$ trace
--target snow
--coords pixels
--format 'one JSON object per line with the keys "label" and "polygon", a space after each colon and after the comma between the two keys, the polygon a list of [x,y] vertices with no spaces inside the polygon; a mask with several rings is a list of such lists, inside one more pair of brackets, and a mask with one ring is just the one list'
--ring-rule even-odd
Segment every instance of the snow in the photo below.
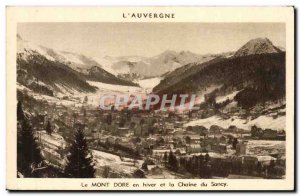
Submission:
{"label": "snow", "polygon": [[212,85],[203,90],[197,92],[197,97],[195,102],[196,104],[200,104],[204,102],[205,100],[205,95],[208,94],[221,87],[223,85]]}
{"label": "snow", "polygon": [[231,93],[224,96],[220,96],[216,97],[216,102],[219,103],[226,101],[227,99],[232,100],[233,100],[233,99],[235,96],[239,91],[235,91]]}
{"label": "snow", "polygon": [[123,173],[130,174],[136,169],[142,165],[142,161],[140,160],[137,161],[136,166],[134,166],[133,161],[135,160],[127,158],[126,157],[126,161],[122,161],[119,156],[104,152],[96,150],[92,150],[92,152],[94,159],[95,163],[95,167],[99,170],[103,169],[104,166],[108,166],[114,171],[119,173]]}
{"label": "snow", "polygon": [[46,48],[40,46],[33,43],[27,42],[29,41],[18,40],[17,45],[17,53],[22,53],[26,55],[27,56],[33,53],[33,50],[41,55],[42,55],[46,58],[51,61],[55,61],[55,59],[48,54]]}
{"label": "snow", "polygon": [[112,68],[113,62],[114,61],[111,61],[106,58],[93,57],[93,60],[97,62],[97,63],[101,65],[101,68],[114,75],[117,76],[118,72],[114,69]]}
{"label": "snow", "polygon": [[285,146],[285,141],[269,140],[249,140],[247,144],[248,149],[249,148],[256,147],[265,147],[265,148],[269,147],[273,147],[278,145],[283,146]]}
{"label": "snow", "polygon": [[144,79],[136,81],[141,87],[142,88],[147,90],[151,90],[152,92],[152,90],[155,86],[159,84],[162,78],[158,77],[153,77],[155,78],[145,79]]}
{"label": "snow", "polygon": [[211,125],[217,125],[221,127],[226,129],[231,125],[233,125],[239,128],[247,130],[250,130],[253,125],[255,125],[263,129],[268,129],[266,128],[277,130],[285,130],[285,116],[281,116],[277,118],[273,119],[275,118],[268,116],[261,116],[255,119],[248,122],[244,119],[237,118],[237,117],[225,120],[217,116],[213,116],[208,118],[203,119],[199,119],[191,121],[185,124],[184,126],[192,126],[201,125],[209,129]]}
{"label": "snow", "polygon": [[286,118],[285,116],[281,116],[275,119],[273,117],[265,116],[261,116],[257,118],[249,122],[254,125],[258,125],[260,127],[264,129],[268,128],[276,130],[284,130],[286,129],[285,122]]}
{"label": "snow", "polygon": [[65,106],[73,105],[75,104],[74,100],[65,100],[59,98],[62,97],[69,94],[70,93],[64,92],[66,94],[58,94],[57,97],[54,97],[33,92],[33,91],[28,88],[24,86],[19,83],[17,83],[17,89],[22,91],[26,91],[28,95],[29,95],[35,99],[38,100],[45,100],[49,103],[55,103],[59,105],[67,105]]}
{"label": "snow", "polygon": [[66,145],[66,143],[63,137],[60,135],[56,133],[52,133],[51,135],[47,134],[46,131],[38,131],[37,133],[39,138],[41,139],[41,143],[43,144],[48,143],[53,145],[57,147],[65,147]]}
{"label": "snow", "polygon": [[101,82],[87,81],[87,83],[98,88],[99,90],[97,91],[109,93],[110,92],[127,93],[133,92],[131,93],[140,92],[141,92],[141,88],[139,87],[131,86],[127,86],[111,84],[103,83]]}
{"label": "snow", "polygon": [[22,91],[26,90],[28,92],[32,91],[28,88],[24,86],[17,82],[17,90],[22,90]]}
{"label": "snow", "polygon": [[129,66],[130,62],[126,61],[120,61],[115,63],[114,62],[112,69],[114,69],[116,73],[117,72],[119,74],[129,74],[131,69],[130,68]]}
{"label": "snow", "polygon": [[264,162],[274,160],[275,160],[277,159],[271,156],[265,155],[260,155],[262,156],[257,156],[259,162]]}
{"label": "snow", "polygon": [[56,51],[56,53],[63,57],[65,61],[67,61],[68,63],[68,61],[73,63],[82,65],[84,64],[80,59],[78,56],[78,55],[72,53],[64,52]]}
{"label": "snow", "polygon": [[[226,157],[222,154],[214,152],[208,152],[207,155],[208,153],[209,157],[214,158],[224,158]],[[193,153],[188,156],[190,157],[203,155],[204,156],[207,154],[205,153]]]}
{"label": "snow", "polygon": [[260,159],[266,159],[268,158],[263,156],[267,156],[271,154],[275,154],[284,155],[285,153],[286,142],[285,141],[267,140],[249,140],[247,143],[247,149],[248,153],[246,153],[250,155],[252,154],[257,156],[259,155],[263,157]]}

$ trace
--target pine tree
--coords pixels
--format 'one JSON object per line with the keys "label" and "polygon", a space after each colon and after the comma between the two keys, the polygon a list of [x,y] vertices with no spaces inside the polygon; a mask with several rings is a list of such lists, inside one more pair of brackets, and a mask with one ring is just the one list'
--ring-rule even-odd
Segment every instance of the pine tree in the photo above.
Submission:
{"label": "pine tree", "polygon": [[199,166],[198,175],[201,177],[203,177],[204,163],[204,158],[202,154],[200,154],[199,159]]}
{"label": "pine tree", "polygon": [[20,121],[24,120],[25,116],[22,108],[22,102],[20,101],[18,101],[17,106],[17,120]]}
{"label": "pine tree", "polygon": [[210,159],[210,157],[208,153],[206,153],[205,158],[205,162],[208,163]]}
{"label": "pine tree", "polygon": [[236,149],[236,145],[238,144],[238,139],[236,138],[234,138],[232,144],[232,148],[235,149]]}
{"label": "pine tree", "polygon": [[275,168],[275,164],[274,160],[271,160],[269,166],[268,164],[268,168],[266,169],[268,169],[268,173],[270,174],[274,174],[275,173],[275,169],[273,168]]}
{"label": "pine tree", "polygon": [[89,97],[85,96],[83,102],[83,103],[87,103],[88,102],[88,98]]}
{"label": "pine tree", "polygon": [[176,171],[178,170],[178,164],[176,156],[174,155],[172,151],[170,151],[169,156],[168,165],[171,170]]}
{"label": "pine tree", "polygon": [[110,114],[108,114],[106,118],[106,123],[109,125],[113,124],[112,123],[112,115]]}
{"label": "pine tree", "polygon": [[67,158],[68,161],[65,169],[65,173],[67,177],[74,178],[91,178],[95,177],[95,172],[92,154],[89,152],[85,137],[83,131],[79,128],[75,135],[75,139],[70,149],[70,153]]}
{"label": "pine tree", "polygon": [[166,152],[165,151],[163,159],[164,161],[165,167],[167,165],[168,159],[168,153]]}
{"label": "pine tree", "polygon": [[148,165],[146,160],[142,165],[141,169],[145,170],[143,171],[148,171]]}
{"label": "pine tree", "polygon": [[111,169],[109,166],[105,166],[103,170],[103,177],[105,178],[109,178],[109,176]]}
{"label": "pine tree", "polygon": [[260,175],[261,175],[262,171],[262,166],[261,162],[257,162],[256,169],[257,174]]}
{"label": "pine tree", "polygon": [[51,125],[50,121],[49,120],[46,126],[46,130],[47,134],[51,135],[53,131]]}
{"label": "pine tree", "polygon": [[18,171],[19,171],[26,177],[34,177],[33,173],[32,172],[35,167],[42,162],[42,158],[39,146],[38,145],[31,126],[27,119],[25,117],[22,122],[21,129],[22,130],[18,133],[17,150],[17,165]]}

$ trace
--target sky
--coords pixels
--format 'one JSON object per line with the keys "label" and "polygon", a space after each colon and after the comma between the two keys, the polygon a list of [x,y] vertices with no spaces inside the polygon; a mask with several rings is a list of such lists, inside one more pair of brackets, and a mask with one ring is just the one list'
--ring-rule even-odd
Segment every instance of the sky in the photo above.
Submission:
{"label": "sky", "polygon": [[166,50],[183,51],[181,50],[190,51],[199,54],[208,54],[235,51],[248,41],[255,38],[262,37],[266,37],[270,39],[275,46],[280,46],[285,48],[285,27],[284,23],[19,23],[17,27],[18,34],[25,40],[47,47],[58,50],[78,53],[93,57],[114,56],[143,56],[148,57],[157,55]]}

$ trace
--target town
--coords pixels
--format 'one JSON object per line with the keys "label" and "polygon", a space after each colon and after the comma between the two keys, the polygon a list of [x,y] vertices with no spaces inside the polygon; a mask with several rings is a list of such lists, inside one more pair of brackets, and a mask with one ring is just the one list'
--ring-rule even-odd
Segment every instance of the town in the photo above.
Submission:
{"label": "town", "polygon": [[86,97],[81,105],[67,106],[59,104],[49,103],[39,108],[39,112],[33,113],[30,117],[34,132],[43,154],[48,163],[57,168],[63,168],[66,163],[65,159],[76,130],[82,129],[95,162],[96,177],[103,178],[284,178],[285,172],[285,130],[263,129],[254,125],[248,130],[239,128],[233,124],[225,128],[214,124],[208,127],[200,125],[188,125],[194,120],[206,118],[217,114],[221,118],[225,120],[230,119],[230,114],[237,111],[222,112],[215,110],[212,105],[195,111],[175,112],[158,110],[140,111],[133,111],[126,108],[119,110],[102,110],[98,107],[89,105]]}

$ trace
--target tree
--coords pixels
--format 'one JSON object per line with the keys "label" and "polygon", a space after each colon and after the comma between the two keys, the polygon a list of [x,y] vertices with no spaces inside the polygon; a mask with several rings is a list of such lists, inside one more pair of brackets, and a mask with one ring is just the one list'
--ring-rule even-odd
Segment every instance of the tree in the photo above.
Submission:
{"label": "tree", "polygon": [[111,168],[109,166],[105,166],[103,170],[103,176],[104,178],[108,178],[110,173]]}
{"label": "tree", "polygon": [[262,171],[262,166],[261,162],[257,162],[256,169],[257,174],[260,175],[261,175]]}
{"label": "tree", "polygon": [[119,123],[119,127],[124,127],[126,122],[126,119],[125,118],[121,118]]}
{"label": "tree", "polygon": [[91,178],[95,177],[95,172],[92,154],[89,152],[85,137],[83,132],[82,129],[78,129],[75,135],[75,139],[70,149],[70,153],[67,157],[67,164],[65,168],[65,173],[67,177],[74,178]]}
{"label": "tree", "polygon": [[140,125],[143,125],[145,122],[145,120],[143,119],[140,120]]}
{"label": "tree", "polygon": [[43,160],[41,154],[40,149],[36,141],[32,128],[30,124],[26,118],[24,118],[21,125],[21,130],[18,134],[17,143],[17,169],[26,177],[34,177],[33,173],[32,172]]}
{"label": "tree", "polygon": [[165,164],[166,165],[167,165],[168,159],[168,153],[166,152],[165,151],[163,159]]}
{"label": "tree", "polygon": [[106,118],[106,123],[109,125],[113,124],[112,123],[112,115],[109,113]]}
{"label": "tree", "polygon": [[88,98],[89,97],[85,96],[83,102],[83,103],[87,103],[88,102]]}
{"label": "tree", "polygon": [[47,134],[51,135],[53,131],[51,125],[50,121],[49,120],[46,126],[46,130]]}
{"label": "tree", "polygon": [[86,117],[87,115],[86,109],[84,108],[82,109],[83,113],[83,116]]}
{"label": "tree", "polygon": [[133,159],[133,166],[135,167],[138,163],[138,161],[137,156],[134,156]]}
{"label": "tree", "polygon": [[172,151],[170,151],[169,156],[168,165],[171,170],[176,171],[178,170],[178,165],[176,156],[174,155]]}
{"label": "tree", "polygon": [[146,160],[142,165],[141,169],[145,170],[143,171],[148,171],[148,164]]}
{"label": "tree", "polygon": [[189,145],[191,144],[191,140],[190,136],[186,136],[188,137],[185,137],[186,144],[190,144]]}
{"label": "tree", "polygon": [[210,157],[208,153],[206,153],[205,158],[205,162],[208,163],[210,159]]}
{"label": "tree", "polygon": [[234,138],[232,144],[233,149],[236,149],[236,145],[238,144],[238,139],[236,138]]}
{"label": "tree", "polygon": [[204,157],[204,164],[202,172],[201,170],[202,178],[210,178],[211,176],[211,167],[209,163],[210,159],[210,157],[208,153],[206,153],[206,155]]}
{"label": "tree", "polygon": [[201,177],[203,177],[202,173],[204,169],[204,158],[202,154],[200,154],[199,157],[199,166],[198,175]]}
{"label": "tree", "polygon": [[20,121],[24,120],[25,116],[22,108],[22,102],[20,101],[18,101],[17,106],[17,120]]}
{"label": "tree", "polygon": [[267,168],[268,169],[268,173],[270,174],[274,174],[275,172],[275,168],[274,170],[275,166],[275,161],[273,160],[271,160],[270,163]]}

